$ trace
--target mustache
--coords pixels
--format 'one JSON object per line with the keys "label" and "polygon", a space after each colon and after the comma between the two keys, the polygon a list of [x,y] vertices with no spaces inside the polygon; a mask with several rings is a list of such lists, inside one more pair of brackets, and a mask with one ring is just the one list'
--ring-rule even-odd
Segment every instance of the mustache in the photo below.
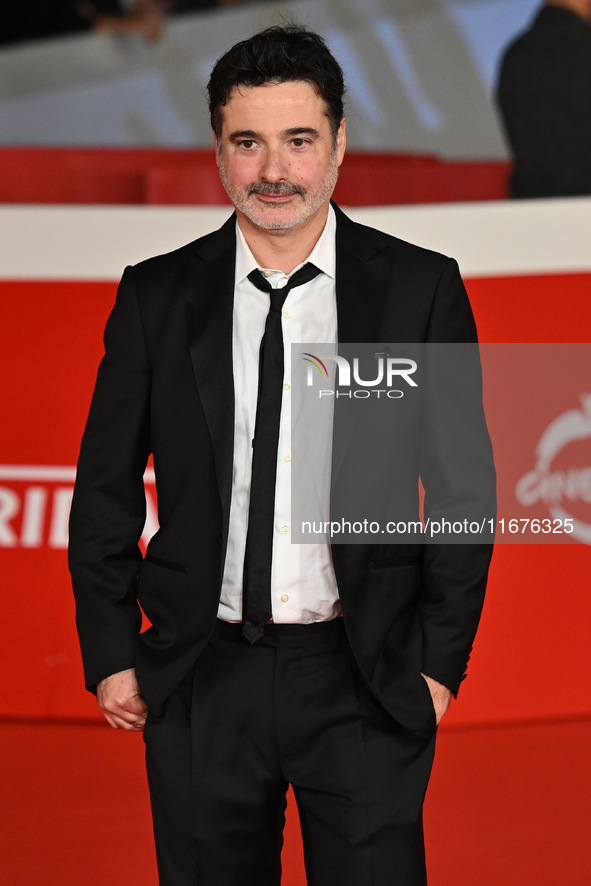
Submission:
{"label": "mustache", "polygon": [[288,181],[281,181],[276,183],[270,182],[253,182],[247,187],[248,197],[256,193],[268,196],[283,196],[298,195],[305,198],[306,191],[303,187]]}

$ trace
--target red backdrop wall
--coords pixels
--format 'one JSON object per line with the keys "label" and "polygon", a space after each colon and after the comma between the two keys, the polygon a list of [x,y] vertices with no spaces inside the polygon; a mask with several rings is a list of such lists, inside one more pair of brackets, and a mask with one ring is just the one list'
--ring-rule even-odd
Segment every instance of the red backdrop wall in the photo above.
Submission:
{"label": "red backdrop wall", "polygon": [[[98,362],[102,353],[102,329],[115,295],[114,282],[9,282],[0,282],[0,365],[3,373],[0,389],[0,580],[2,588],[2,642],[0,646],[0,716],[97,717],[93,699],[83,690],[65,548],[67,516],[75,462]],[[591,661],[588,633],[591,614],[590,546],[578,543],[554,545],[499,545],[494,555],[488,599],[468,678],[448,722],[474,722],[591,713],[591,701],[585,689]],[[578,341],[588,337],[591,297],[591,274],[473,279],[467,281],[482,341]],[[523,464],[534,465],[533,443],[515,427],[515,446],[521,448]],[[587,387],[578,393],[591,393],[591,380],[586,380]]]}

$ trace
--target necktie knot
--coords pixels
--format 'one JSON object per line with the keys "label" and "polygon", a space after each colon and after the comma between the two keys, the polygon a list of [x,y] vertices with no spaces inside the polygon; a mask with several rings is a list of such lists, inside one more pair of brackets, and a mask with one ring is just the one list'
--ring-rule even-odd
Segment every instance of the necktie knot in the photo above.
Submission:
{"label": "necktie knot", "polygon": [[269,311],[280,312],[282,309],[288,293],[288,285],[280,288],[271,288],[269,293],[270,295],[270,304]]}
{"label": "necktie knot", "polygon": [[258,268],[257,268],[248,275],[248,279],[260,290],[269,293],[270,297],[270,311],[281,311],[286,298],[291,289],[309,282],[322,272],[313,264],[308,262],[294,273],[283,287],[277,288],[272,287],[269,281]]}

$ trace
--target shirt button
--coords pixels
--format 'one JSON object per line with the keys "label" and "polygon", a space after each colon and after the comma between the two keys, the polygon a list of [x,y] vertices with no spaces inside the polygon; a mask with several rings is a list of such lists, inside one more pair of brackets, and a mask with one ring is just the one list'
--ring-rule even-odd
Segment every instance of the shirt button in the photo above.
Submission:
{"label": "shirt button", "polygon": [[281,602],[285,603],[289,601],[289,597],[287,594],[283,594],[280,599],[281,599]]}
{"label": "shirt button", "polygon": [[289,391],[291,387],[290,383],[285,382],[283,385],[283,390],[285,391]]}
{"label": "shirt button", "polygon": [[286,534],[290,533],[290,526],[288,525],[285,525],[281,526],[281,532],[282,534]]}
{"label": "shirt button", "polygon": [[288,463],[291,462],[291,455],[287,454],[283,456],[283,461]]}
{"label": "shirt button", "polygon": [[291,315],[289,311],[284,311],[282,315],[283,319],[287,320],[291,318]]}

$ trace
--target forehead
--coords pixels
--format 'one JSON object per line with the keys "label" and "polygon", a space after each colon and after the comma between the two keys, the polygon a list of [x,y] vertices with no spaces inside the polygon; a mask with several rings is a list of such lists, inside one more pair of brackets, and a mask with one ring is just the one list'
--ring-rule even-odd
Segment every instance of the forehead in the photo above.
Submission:
{"label": "forehead", "polygon": [[242,85],[233,88],[228,101],[222,108],[223,125],[231,129],[282,130],[299,126],[312,126],[319,128],[324,125],[329,126],[326,104],[310,83],[303,81],[289,81],[278,83],[271,83],[253,87]]}

